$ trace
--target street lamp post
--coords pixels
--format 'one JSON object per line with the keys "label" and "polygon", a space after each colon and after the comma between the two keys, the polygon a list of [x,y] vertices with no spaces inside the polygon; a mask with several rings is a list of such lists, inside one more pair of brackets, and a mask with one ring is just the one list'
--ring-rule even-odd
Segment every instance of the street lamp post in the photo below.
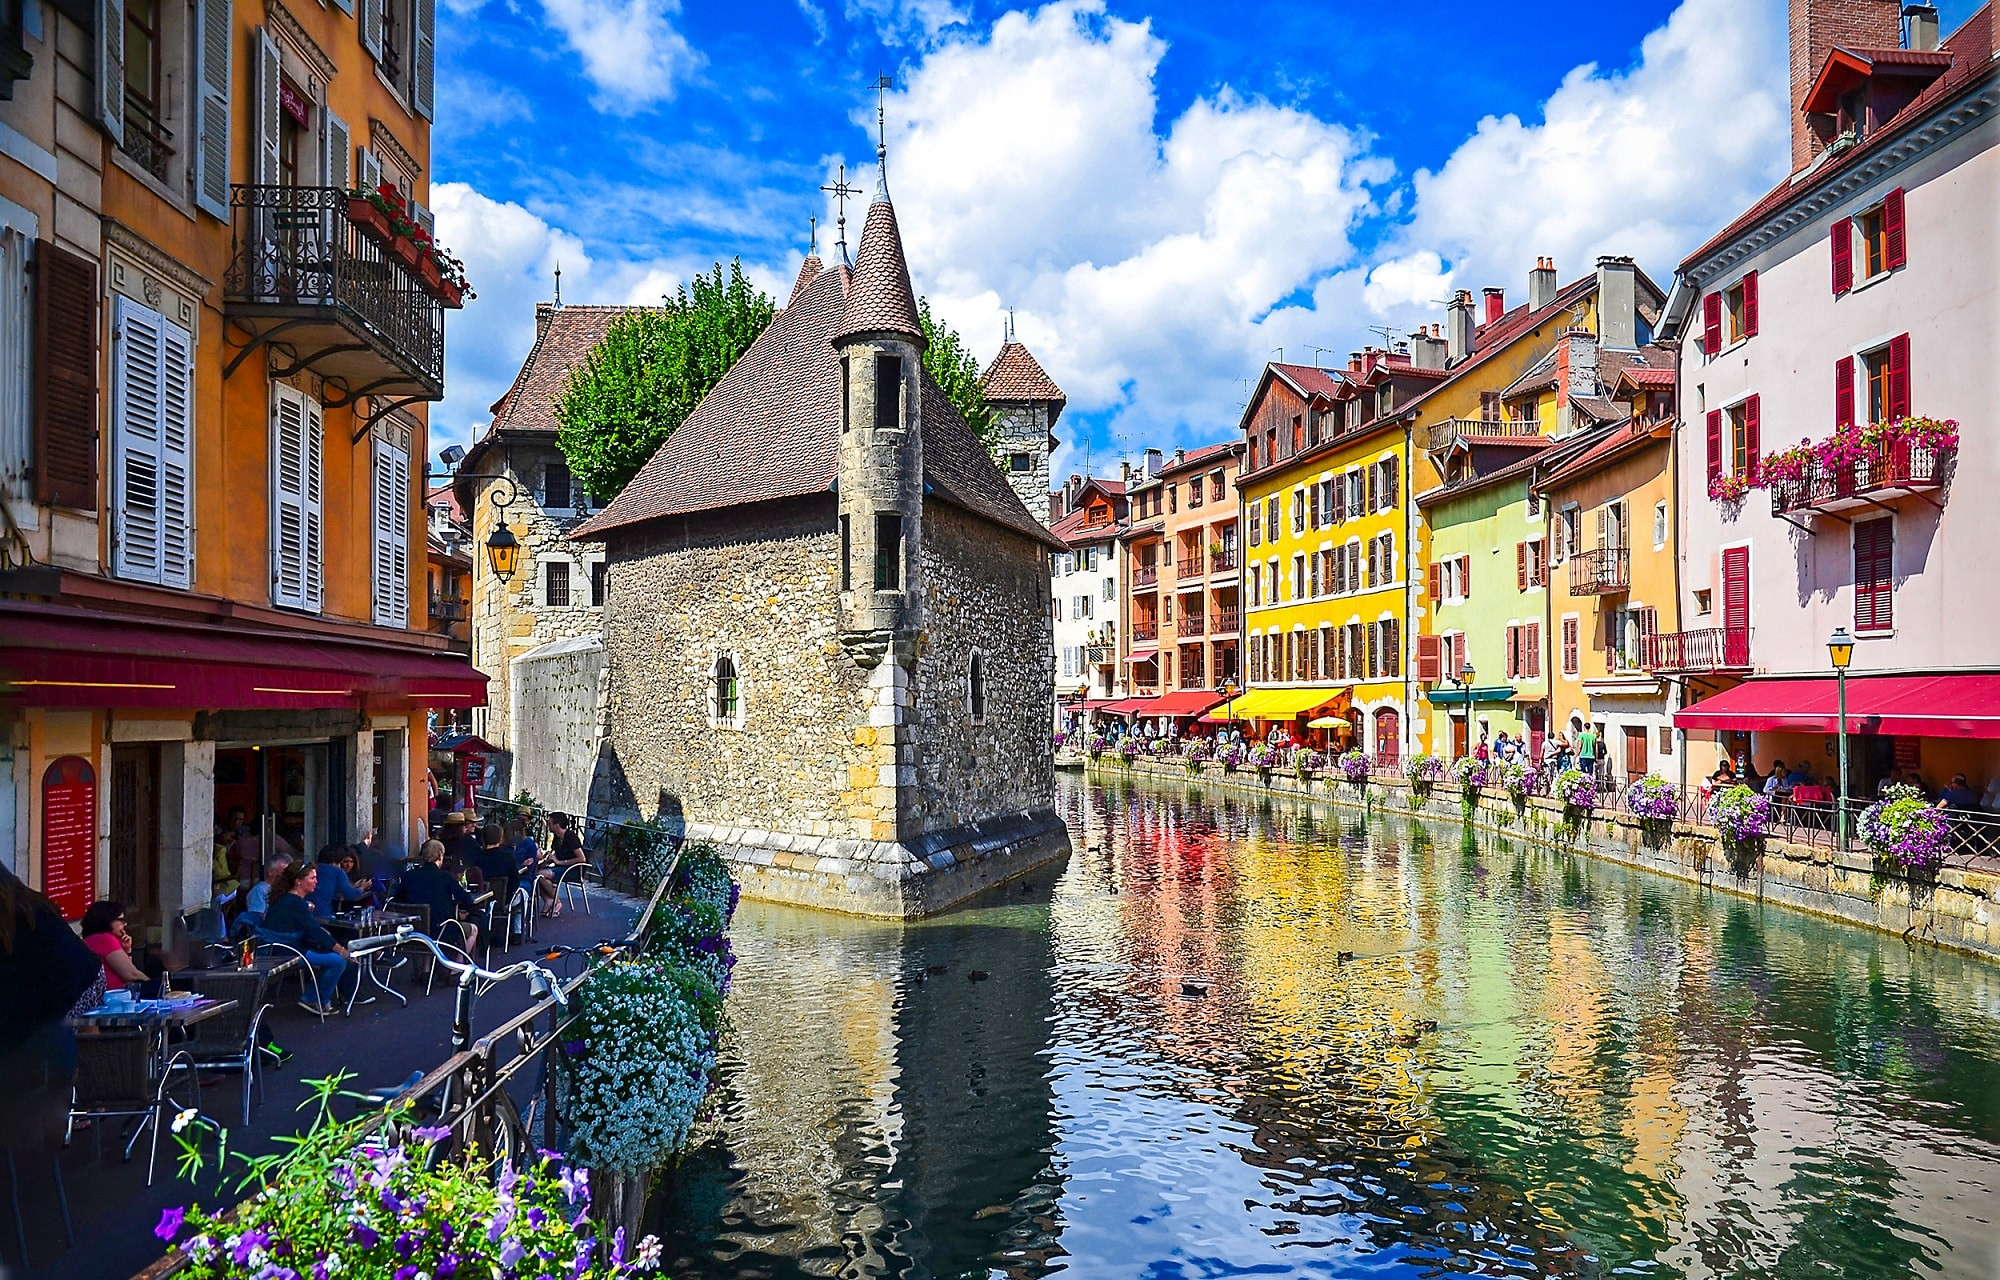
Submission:
{"label": "street lamp post", "polygon": [[1837,692],[1837,797],[1836,828],[1839,847],[1845,851],[1848,841],[1848,805],[1849,789],[1847,723],[1847,708],[1845,688],[1846,673],[1852,657],[1854,641],[1845,628],[1840,626],[1829,639],[1828,646],[1831,663],[1836,672]]}
{"label": "street lamp post", "polygon": [[1471,727],[1472,683],[1476,674],[1473,664],[1468,660],[1456,675],[1448,676],[1459,688],[1464,698],[1464,721],[1467,753],[1472,749]]}

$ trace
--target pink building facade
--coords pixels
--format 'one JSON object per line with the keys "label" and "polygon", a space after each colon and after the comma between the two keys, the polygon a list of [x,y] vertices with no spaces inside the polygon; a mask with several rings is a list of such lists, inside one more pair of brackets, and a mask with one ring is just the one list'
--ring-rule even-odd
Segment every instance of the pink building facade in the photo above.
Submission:
{"label": "pink building facade", "polygon": [[[1801,83],[1802,168],[1682,264],[1666,321],[1680,345],[1682,423],[1677,434],[1682,633],[1656,645],[1651,665],[1680,682],[1692,768],[1705,773],[1719,755],[1809,762],[1819,779],[1831,778],[1833,712],[1817,710],[1831,676],[1827,641],[1840,627],[1856,638],[1849,681],[1849,732],[1861,734],[1848,782],[1858,795],[1898,768],[1937,789],[1964,771],[1976,789],[2000,796],[2000,721],[1979,710],[2000,686],[2000,137],[2000,94],[1989,4],[1939,46],[1919,17],[1901,34],[1893,3],[1874,22],[1836,36]],[[1801,459],[1793,446],[1843,437],[1861,443],[1867,427],[1914,419],[1956,420],[1955,451],[1919,427],[1887,432],[1858,457]],[[1816,2],[1795,0],[1793,22]]]}

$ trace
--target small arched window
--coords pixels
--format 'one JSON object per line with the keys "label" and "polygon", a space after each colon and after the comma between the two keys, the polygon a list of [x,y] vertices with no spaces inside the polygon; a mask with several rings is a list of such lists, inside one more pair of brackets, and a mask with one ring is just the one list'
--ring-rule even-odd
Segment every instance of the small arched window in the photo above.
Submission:
{"label": "small arched window", "polygon": [[734,723],[738,719],[739,707],[739,692],[736,668],[732,658],[726,654],[717,659],[714,670],[713,689],[713,704],[714,716],[718,722]]}
{"label": "small arched window", "polygon": [[968,706],[972,720],[976,723],[983,722],[986,712],[986,692],[983,656],[975,650],[970,657],[968,672]]}

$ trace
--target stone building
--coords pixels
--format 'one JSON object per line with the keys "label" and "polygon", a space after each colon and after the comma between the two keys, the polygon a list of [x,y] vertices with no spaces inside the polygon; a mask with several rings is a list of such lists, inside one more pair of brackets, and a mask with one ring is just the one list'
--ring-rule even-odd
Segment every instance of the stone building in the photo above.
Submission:
{"label": "stone building", "polygon": [[[552,689],[573,692],[580,687],[574,671],[535,675],[532,705],[522,709],[516,667],[551,657],[572,666],[581,650],[568,642],[595,640],[604,629],[603,547],[567,538],[590,514],[590,495],[573,476],[557,443],[556,402],[613,322],[637,307],[536,304],[537,338],[509,390],[492,407],[493,423],[458,465],[453,490],[470,523],[472,545],[482,547],[503,518],[523,547],[518,568],[503,579],[482,556],[475,557],[470,604],[472,664],[490,678],[488,707],[474,713],[473,731],[505,753],[500,786],[531,790],[542,802],[558,808],[582,808],[589,770],[575,787],[557,784],[555,777],[575,779],[575,770],[523,757],[549,741],[547,732],[559,726],[563,740],[595,729],[597,700],[594,694],[552,706],[539,700]],[[519,730],[522,715],[534,718],[539,732],[525,738]]]}
{"label": "stone building", "polygon": [[1003,459],[1008,481],[1031,514],[1044,523],[1052,521],[1050,457],[1058,442],[1052,432],[1067,399],[1025,346],[1014,339],[1010,318],[1007,339],[983,377],[982,386],[988,402],[995,408],[1000,428],[999,457]]}
{"label": "stone building", "polygon": [[592,814],[662,816],[690,837],[715,841],[752,895],[878,916],[925,915],[1066,853],[1069,837],[1052,804],[1049,555],[1063,549],[1016,493],[919,361],[923,342],[894,210],[884,185],[871,203],[855,265],[806,260],[788,306],[611,504],[572,535],[604,542],[608,565],[606,731],[592,794]]}

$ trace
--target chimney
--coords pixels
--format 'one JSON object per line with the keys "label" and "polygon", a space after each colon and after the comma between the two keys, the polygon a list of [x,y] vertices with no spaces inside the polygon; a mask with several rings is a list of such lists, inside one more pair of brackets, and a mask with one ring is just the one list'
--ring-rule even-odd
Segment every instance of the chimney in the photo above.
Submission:
{"label": "chimney", "polygon": [[1900,0],[1789,0],[1792,146],[1792,172],[1807,168],[1822,146],[1812,130],[1802,109],[1805,98],[1834,45],[1877,49],[1898,47],[1901,42]]}
{"label": "chimney", "polygon": [[1121,483],[1128,486],[1130,485],[1132,478],[1132,469],[1129,460],[1123,460],[1121,463]]}
{"label": "chimney", "polygon": [[1147,448],[1144,454],[1145,473],[1148,478],[1157,475],[1163,466],[1163,452],[1158,448]]}
{"label": "chimney", "polygon": [[1536,266],[1530,273],[1528,291],[1528,306],[1532,312],[1538,312],[1554,303],[1557,290],[1557,277],[1553,258],[1538,257]]}
{"label": "chimney", "polygon": [[1457,290],[1448,306],[1448,356],[1450,364],[1458,364],[1471,354],[1473,344],[1474,326],[1472,311],[1472,296],[1469,290]]}
{"label": "chimney", "polygon": [[1359,374],[1362,367],[1362,354],[1359,352],[1351,352],[1349,357],[1348,366],[1349,373]]}
{"label": "chimney", "polygon": [[1437,335],[1435,326],[1421,327],[1411,335],[1410,342],[1411,361],[1414,366],[1421,369],[1442,370],[1446,367],[1446,342]]}
{"label": "chimney", "polygon": [[537,302],[535,312],[537,338],[538,342],[545,333],[558,307],[553,302]]}
{"label": "chimney", "polygon": [[1490,324],[1502,318],[1506,312],[1504,288],[1490,286],[1483,289],[1484,305],[1484,323]]}
{"label": "chimney", "polygon": [[1907,21],[1906,47],[1913,51],[1935,51],[1939,44],[1939,11],[1933,4],[1906,4],[1901,12]]}
{"label": "chimney", "polygon": [[1632,257],[1603,256],[1597,260],[1597,281],[1598,345],[1605,349],[1627,351],[1637,348],[1636,269]]}

